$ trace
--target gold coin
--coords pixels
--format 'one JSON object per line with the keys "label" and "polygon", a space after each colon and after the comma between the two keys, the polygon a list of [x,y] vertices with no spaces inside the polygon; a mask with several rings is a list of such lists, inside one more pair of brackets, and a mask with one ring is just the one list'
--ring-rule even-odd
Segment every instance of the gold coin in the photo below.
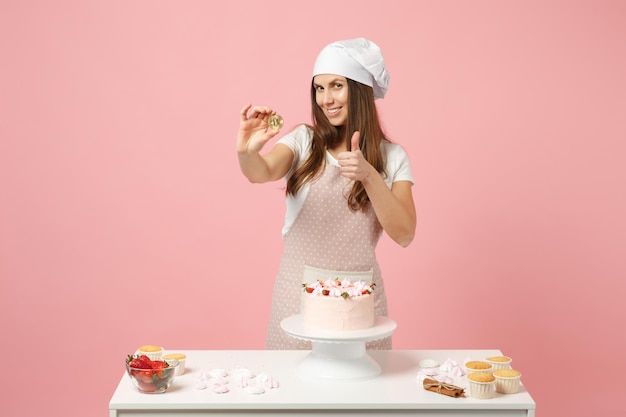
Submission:
{"label": "gold coin", "polygon": [[277,114],[274,114],[269,117],[268,122],[269,127],[273,130],[280,130],[284,124],[284,120],[281,116]]}

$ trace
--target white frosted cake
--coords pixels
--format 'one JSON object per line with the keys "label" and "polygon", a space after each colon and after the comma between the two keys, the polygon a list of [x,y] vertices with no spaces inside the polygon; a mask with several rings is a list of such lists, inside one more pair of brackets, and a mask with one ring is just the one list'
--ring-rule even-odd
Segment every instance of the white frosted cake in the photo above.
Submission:
{"label": "white frosted cake", "polygon": [[340,280],[333,279],[324,281],[317,281],[310,284],[303,284],[304,290],[301,305],[304,326],[310,330],[333,331],[345,331],[366,329],[372,327],[375,321],[373,285],[362,281],[353,282],[348,279]]}

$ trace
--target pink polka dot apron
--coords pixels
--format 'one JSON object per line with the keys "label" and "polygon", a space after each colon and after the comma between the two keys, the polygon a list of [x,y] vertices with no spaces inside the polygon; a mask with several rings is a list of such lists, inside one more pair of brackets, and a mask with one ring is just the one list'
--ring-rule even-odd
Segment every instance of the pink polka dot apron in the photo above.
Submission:
{"label": "pink polka dot apron", "polygon": [[[370,204],[364,211],[352,211],[348,206],[346,197],[350,192],[353,182],[341,176],[339,167],[327,163],[322,176],[311,184],[305,201],[293,224],[284,237],[284,250],[274,286],[270,319],[265,348],[276,350],[312,349],[310,342],[293,338],[285,333],[280,326],[280,322],[285,318],[299,313],[302,293],[303,274],[306,266],[319,270],[366,272],[370,274],[375,285],[375,311],[377,315],[387,316],[387,303],[379,266],[375,254],[375,249],[382,232],[382,228]],[[367,349],[391,349],[391,337],[367,343]],[[335,278],[329,275],[326,279]]]}

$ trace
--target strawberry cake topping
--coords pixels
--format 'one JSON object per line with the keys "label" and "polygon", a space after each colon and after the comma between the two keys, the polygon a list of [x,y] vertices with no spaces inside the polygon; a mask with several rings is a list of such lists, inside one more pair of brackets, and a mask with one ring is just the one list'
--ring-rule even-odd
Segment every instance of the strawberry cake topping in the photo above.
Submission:
{"label": "strawberry cake topping", "polygon": [[331,279],[324,281],[318,281],[308,284],[303,284],[305,292],[315,295],[334,297],[353,298],[368,294],[371,294],[374,288],[374,284],[370,284],[360,280],[353,283],[348,279],[338,280],[340,279]]}

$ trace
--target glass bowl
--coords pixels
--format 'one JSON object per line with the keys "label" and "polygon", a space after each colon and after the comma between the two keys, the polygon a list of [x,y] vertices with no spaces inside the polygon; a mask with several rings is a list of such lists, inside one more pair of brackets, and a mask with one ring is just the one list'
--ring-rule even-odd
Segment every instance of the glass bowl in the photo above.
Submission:
{"label": "glass bowl", "polygon": [[135,368],[126,363],[126,367],[127,373],[133,384],[141,393],[161,393],[166,392],[171,385],[176,375],[176,370],[179,364],[178,360],[167,360],[168,367],[161,369],[151,369]]}

